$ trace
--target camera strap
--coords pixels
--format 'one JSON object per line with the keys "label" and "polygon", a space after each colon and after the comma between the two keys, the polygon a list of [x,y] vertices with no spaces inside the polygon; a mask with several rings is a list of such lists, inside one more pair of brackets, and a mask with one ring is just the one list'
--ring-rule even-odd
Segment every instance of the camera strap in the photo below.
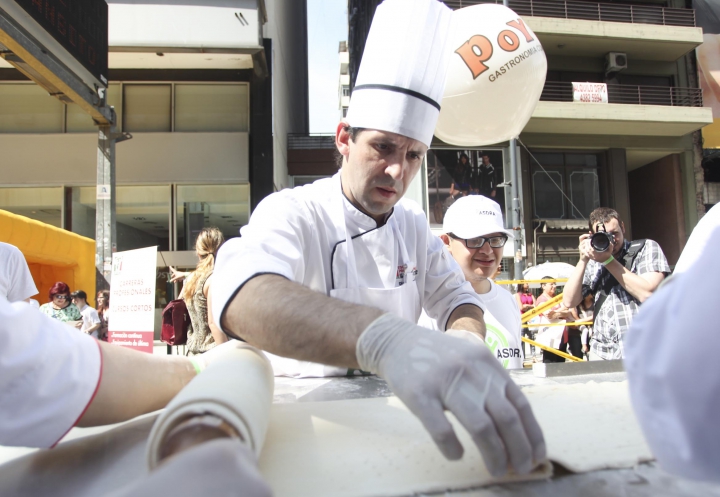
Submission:
{"label": "camera strap", "polygon": [[[602,271],[607,271],[608,275],[605,279],[604,284],[601,285],[597,296],[595,302],[593,310],[594,314],[594,318],[597,318],[599,311],[610,293],[613,287],[619,284],[615,277],[611,274],[607,268],[603,267]],[[620,262],[630,271],[637,256],[641,251],[645,245],[647,239],[640,239],[631,242],[626,253],[617,261]],[[603,280],[603,276],[601,273],[601,281]]]}

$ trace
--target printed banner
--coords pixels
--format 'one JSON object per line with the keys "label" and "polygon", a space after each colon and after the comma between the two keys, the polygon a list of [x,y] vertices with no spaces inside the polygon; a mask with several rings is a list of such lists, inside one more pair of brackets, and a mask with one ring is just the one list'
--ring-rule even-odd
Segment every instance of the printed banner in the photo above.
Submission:
{"label": "printed banner", "polygon": [[140,249],[113,253],[110,296],[110,312],[108,336],[108,342],[146,352],[153,353],[156,273],[157,246]]}
{"label": "printed banner", "polygon": [[720,148],[720,3],[716,0],[693,0],[693,7],[696,11],[697,25],[703,29],[703,43],[696,49],[698,68],[699,85],[703,92],[703,106],[712,108],[713,114],[713,124],[706,126],[702,128],[703,148]]}
{"label": "printed banner", "polygon": [[573,82],[573,102],[594,103],[608,103],[608,95],[607,84],[602,83]]}

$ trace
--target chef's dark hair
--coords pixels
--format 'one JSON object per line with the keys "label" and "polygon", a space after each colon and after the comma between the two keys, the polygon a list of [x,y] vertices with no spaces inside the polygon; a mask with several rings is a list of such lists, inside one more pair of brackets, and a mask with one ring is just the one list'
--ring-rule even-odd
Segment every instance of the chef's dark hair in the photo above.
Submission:
{"label": "chef's dark hair", "polygon": [[[356,142],[357,136],[366,128],[354,127],[348,125],[343,128],[350,135],[350,139],[354,142]],[[342,165],[343,156],[336,148],[334,152],[334,157],[337,168],[340,169]]]}

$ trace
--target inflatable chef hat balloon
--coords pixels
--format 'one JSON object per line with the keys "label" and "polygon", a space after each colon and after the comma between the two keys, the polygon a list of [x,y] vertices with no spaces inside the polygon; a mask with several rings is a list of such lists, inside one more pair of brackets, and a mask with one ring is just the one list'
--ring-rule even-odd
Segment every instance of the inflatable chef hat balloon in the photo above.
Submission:
{"label": "inflatable chef hat balloon", "polygon": [[546,77],[547,63],[543,49],[536,35],[515,12],[501,5],[482,4],[453,11],[450,34],[450,49],[453,53],[449,63],[447,80],[442,102],[442,108],[435,132],[436,136],[447,143],[462,146],[482,146],[502,142],[517,137],[529,120],[540,97]]}
{"label": "inflatable chef hat balloon", "polygon": [[452,53],[447,43],[452,11],[438,0],[386,0],[377,7],[372,21],[346,119],[351,126],[393,132],[412,138],[430,146],[438,116],[446,78],[448,61]]}

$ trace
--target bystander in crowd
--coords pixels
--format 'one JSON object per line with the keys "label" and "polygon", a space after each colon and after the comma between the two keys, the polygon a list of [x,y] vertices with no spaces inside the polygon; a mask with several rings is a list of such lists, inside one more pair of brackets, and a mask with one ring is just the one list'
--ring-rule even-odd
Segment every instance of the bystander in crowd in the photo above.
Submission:
{"label": "bystander in crowd", "polygon": [[109,324],[109,319],[110,313],[109,309],[110,303],[110,294],[109,290],[102,290],[97,292],[96,301],[96,308],[101,324],[98,330],[98,339],[105,341],[107,341]]}
{"label": "bystander in crowd", "polygon": [[52,318],[81,330],[83,323],[82,316],[79,309],[71,302],[70,288],[65,282],[57,282],[49,289],[49,302],[40,306],[40,311]]}
{"label": "bystander in crowd", "polygon": [[567,308],[574,308],[590,293],[594,294],[594,315],[593,334],[588,355],[590,360],[603,360],[620,359],[624,357],[624,337],[641,305],[656,289],[670,271],[665,255],[657,242],[649,239],[630,241],[625,239],[625,227],[617,212],[611,208],[601,207],[594,210],[589,217],[590,232],[580,236],[580,260],[565,286],[563,304]]}
{"label": "bystander in crowd", "polygon": [[71,294],[72,302],[79,310],[81,314],[83,323],[80,329],[81,331],[94,337],[94,338],[98,338],[98,332],[101,327],[101,321],[96,310],[87,304],[87,295],[85,291],[81,290],[77,290]]}

